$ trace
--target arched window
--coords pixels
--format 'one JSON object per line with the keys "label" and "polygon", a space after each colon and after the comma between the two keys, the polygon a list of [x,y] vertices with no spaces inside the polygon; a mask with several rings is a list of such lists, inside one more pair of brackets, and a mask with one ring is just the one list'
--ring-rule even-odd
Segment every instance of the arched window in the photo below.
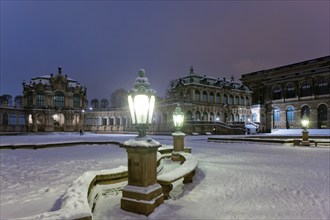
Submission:
{"label": "arched window", "polygon": [[241,96],[240,101],[240,105],[244,105],[244,98],[245,97]]}
{"label": "arched window", "polygon": [[213,103],[214,101],[214,93],[212,92],[210,92],[209,98],[209,102]]}
{"label": "arched window", "polygon": [[118,115],[116,118],[116,124],[118,127],[121,123],[121,119]]}
{"label": "arched window", "polygon": [[56,91],[58,92],[55,92],[54,99],[54,107],[58,107],[60,108],[64,107],[65,102],[64,93],[60,91]]}
{"label": "arched window", "polygon": [[195,121],[200,121],[201,119],[201,113],[198,111],[196,111],[195,116]]}
{"label": "arched window", "polygon": [[125,117],[123,117],[123,124],[122,122],[124,129],[126,127],[127,123],[127,118]]}
{"label": "arched window", "polygon": [[241,122],[245,122],[245,115],[243,113],[241,116]]}
{"label": "arched window", "polygon": [[250,104],[250,98],[248,97],[246,97],[246,105],[249,106]]}
{"label": "arched window", "polygon": [[278,128],[280,120],[280,109],[278,108],[274,108],[273,113],[273,128]]}
{"label": "arched window", "polygon": [[79,108],[80,106],[80,98],[78,94],[75,94],[73,97],[73,108]]}
{"label": "arched window", "polygon": [[282,98],[281,89],[279,85],[275,85],[273,88],[272,93],[272,98],[273,100],[277,100]]}
{"label": "arched window", "polygon": [[286,111],[286,127],[289,128],[294,125],[294,108],[291,106],[289,106]]}
{"label": "arched window", "polygon": [[210,115],[210,121],[215,121],[215,117],[213,112],[211,112]]}
{"label": "arched window", "polygon": [[203,91],[202,95],[203,93],[202,98],[203,103],[204,102],[207,102],[208,101],[208,97],[207,92]]}
{"label": "arched window", "polygon": [[187,111],[185,116],[186,120],[190,121],[193,120],[192,116],[192,112],[189,110]]}
{"label": "arched window", "polygon": [[310,115],[310,110],[309,106],[306,105],[302,107],[301,112],[301,119],[305,114],[308,118]]}
{"label": "arched window", "polygon": [[195,101],[201,101],[201,95],[199,90],[196,90],[195,93]]}
{"label": "arched window", "polygon": [[208,116],[207,112],[204,111],[203,114],[202,121],[208,121]]}
{"label": "arched window", "polygon": [[102,117],[102,125],[105,126],[107,125],[107,118],[106,117]]}
{"label": "arched window", "polygon": [[2,125],[8,125],[8,121],[9,121],[8,117],[8,113],[3,113],[2,120]]}
{"label": "arched window", "polygon": [[239,122],[239,115],[240,114],[236,113],[235,118],[235,122]]}
{"label": "arched window", "polygon": [[258,122],[257,117],[257,113],[253,113],[252,116],[252,122]]}
{"label": "arched window", "polygon": [[234,104],[237,105],[239,104],[239,98],[236,94]]}
{"label": "arched window", "polygon": [[286,98],[292,98],[296,97],[296,95],[295,84],[293,83],[289,83],[286,87]]}
{"label": "arched window", "polygon": [[36,106],[39,107],[44,107],[45,105],[45,93],[42,91],[38,91],[36,95]]}
{"label": "arched window", "polygon": [[233,97],[234,96],[230,95],[229,96],[228,104],[232,105],[233,103]]}
{"label": "arched window", "polygon": [[329,88],[329,84],[325,79],[321,79],[319,80],[318,81],[316,87],[317,96],[318,95],[320,95],[329,94],[330,90]]}
{"label": "arched window", "polygon": [[230,122],[233,122],[234,120],[234,114],[232,112],[230,115]]}
{"label": "arched window", "polygon": [[264,113],[262,113],[261,116],[260,120],[261,124],[265,124],[266,122],[266,117]]}
{"label": "arched window", "polygon": [[29,108],[33,106],[33,95],[30,91],[27,95],[27,107],[29,107]]}
{"label": "arched window", "polygon": [[324,104],[320,104],[322,105],[319,105],[317,110],[318,114],[317,116],[318,118],[318,128],[326,128],[328,119],[327,114],[327,106]]}
{"label": "arched window", "polygon": [[189,89],[186,93],[186,99],[189,100],[191,99],[191,91]]}
{"label": "arched window", "polygon": [[225,122],[228,122],[229,120],[227,112],[225,112],[225,119],[224,117]]}
{"label": "arched window", "polygon": [[218,92],[216,95],[216,103],[220,103],[220,94]]}
{"label": "arched window", "polygon": [[228,98],[227,94],[224,94],[223,97],[223,104],[227,104],[227,100]]}
{"label": "arched window", "polygon": [[222,121],[221,114],[219,111],[216,116],[216,121],[221,122]]}
{"label": "arched window", "polygon": [[111,117],[109,119],[109,125],[114,125],[114,119],[115,118]]}
{"label": "arched window", "polygon": [[312,95],[312,90],[311,83],[307,81],[304,81],[301,85],[300,91],[300,95],[301,97],[310,96]]}

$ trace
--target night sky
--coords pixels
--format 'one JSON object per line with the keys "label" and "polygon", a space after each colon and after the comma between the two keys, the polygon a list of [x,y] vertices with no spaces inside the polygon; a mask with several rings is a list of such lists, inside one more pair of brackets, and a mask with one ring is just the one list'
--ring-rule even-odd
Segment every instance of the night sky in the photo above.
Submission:
{"label": "night sky", "polygon": [[1,1],[1,82],[0,95],[10,94],[14,97],[22,94],[22,80],[29,82],[31,78],[57,72],[57,67],[61,65],[63,73],[78,81],[87,88],[88,99],[97,98],[110,98],[112,92],[118,88],[131,89],[139,69],[144,68],[151,84],[159,96],[164,96],[171,80],[188,74],[190,66],[194,67],[196,73],[220,78],[234,76],[236,81],[245,73],[271,68],[325,56],[330,54],[329,34],[330,18],[330,1],[305,0],[281,1],[155,1]]}

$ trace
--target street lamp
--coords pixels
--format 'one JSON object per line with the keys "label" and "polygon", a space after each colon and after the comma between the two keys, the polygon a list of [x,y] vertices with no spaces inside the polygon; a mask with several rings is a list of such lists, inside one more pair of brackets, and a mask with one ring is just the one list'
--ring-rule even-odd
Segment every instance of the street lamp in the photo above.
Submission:
{"label": "street lamp", "polygon": [[155,94],[156,94],[155,90],[151,89],[148,79],[145,75],[145,72],[142,68],[138,73],[138,77],[137,77],[133,88],[129,91],[128,98],[129,107],[132,120],[132,124],[136,127],[139,133],[137,138],[142,138],[146,136],[146,131],[149,125],[152,121],[152,117],[154,109],[155,99]]}
{"label": "street lamp", "polygon": [[179,104],[177,104],[177,106],[174,111],[173,114],[173,120],[176,131],[175,133],[172,133],[173,139],[173,147],[174,149],[172,153],[171,158],[174,161],[181,161],[181,156],[177,153],[180,152],[184,151],[184,136],[186,135],[179,130],[182,128],[184,120],[184,114],[181,109]]}
{"label": "street lamp", "polygon": [[304,114],[301,121],[302,127],[303,128],[302,133],[302,139],[301,146],[310,146],[310,143],[308,139],[310,137],[308,136],[309,132],[307,129],[308,125],[309,125],[309,121],[308,117]]}
{"label": "street lamp", "polygon": [[129,107],[132,120],[132,124],[136,127],[139,133],[137,137],[133,139],[124,142],[121,147],[126,149],[128,160],[128,184],[122,189],[121,207],[123,210],[145,215],[149,215],[158,206],[163,203],[164,199],[163,191],[161,185],[157,183],[157,153],[160,143],[146,136],[146,130],[151,122],[154,108],[156,92],[150,88],[150,85],[143,69],[140,69],[133,88],[129,91],[128,96]]}
{"label": "street lamp", "polygon": [[182,128],[184,120],[184,114],[181,109],[179,104],[177,104],[177,106],[174,111],[173,113],[173,117],[174,125],[176,129],[176,132],[180,132],[181,127]]}

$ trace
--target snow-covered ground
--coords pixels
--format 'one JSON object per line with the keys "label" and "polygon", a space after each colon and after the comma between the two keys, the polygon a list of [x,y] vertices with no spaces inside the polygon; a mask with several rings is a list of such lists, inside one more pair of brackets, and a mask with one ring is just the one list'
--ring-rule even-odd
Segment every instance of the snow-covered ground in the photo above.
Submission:
{"label": "snow-covered ground", "polygon": [[[258,143],[217,143],[207,142],[206,136],[187,136],[185,140],[186,146],[192,147],[192,153],[199,159],[199,164],[193,183],[189,184],[176,183],[176,187],[171,192],[171,199],[166,201],[147,217],[126,212],[120,209],[120,202],[121,194],[116,192],[109,192],[98,201],[94,215],[95,219],[219,219],[330,219],[330,170],[330,148],[296,147],[282,145]],[[127,164],[126,151],[116,145],[78,145],[74,146],[40,149],[36,150],[22,149],[11,150],[7,149],[0,149],[0,179],[1,183],[0,202],[1,219],[25,217],[48,211],[54,211],[60,208],[60,198],[71,183],[88,170],[112,169]],[[123,142],[133,136],[127,135],[104,135],[88,134],[82,135],[63,133],[47,135],[0,136],[0,146],[9,143],[47,143],[63,141],[94,140]],[[168,145],[172,144],[172,136],[153,136],[159,143]]]}

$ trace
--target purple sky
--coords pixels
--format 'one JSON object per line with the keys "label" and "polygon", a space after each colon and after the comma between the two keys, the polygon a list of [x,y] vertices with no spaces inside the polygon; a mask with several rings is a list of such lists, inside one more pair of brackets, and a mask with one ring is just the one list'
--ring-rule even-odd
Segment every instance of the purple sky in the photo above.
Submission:
{"label": "purple sky", "polygon": [[57,67],[61,66],[64,73],[87,87],[88,99],[97,98],[109,98],[113,91],[120,88],[130,89],[133,85],[138,69],[144,68],[152,87],[160,96],[164,95],[171,79],[175,79],[188,74],[190,66],[194,66],[195,72],[221,78],[233,75],[237,81],[242,74],[330,55],[329,33],[330,19],[329,0],[279,1],[143,1],[6,1],[1,0],[1,83],[0,94],[10,93],[13,97],[22,94],[22,80],[28,81],[34,77],[57,72]]}

